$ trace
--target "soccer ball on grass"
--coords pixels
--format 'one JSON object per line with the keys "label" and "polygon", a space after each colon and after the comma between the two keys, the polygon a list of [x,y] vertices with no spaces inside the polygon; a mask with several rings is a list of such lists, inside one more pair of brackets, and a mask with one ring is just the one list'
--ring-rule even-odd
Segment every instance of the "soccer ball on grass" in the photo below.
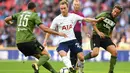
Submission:
{"label": "soccer ball on grass", "polygon": [[60,69],[60,73],[69,73],[69,69],[66,67],[64,67]]}

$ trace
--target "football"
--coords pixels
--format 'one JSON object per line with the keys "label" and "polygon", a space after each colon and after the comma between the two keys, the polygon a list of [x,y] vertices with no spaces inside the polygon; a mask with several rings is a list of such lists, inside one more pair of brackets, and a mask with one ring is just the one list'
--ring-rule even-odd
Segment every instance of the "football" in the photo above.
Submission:
{"label": "football", "polygon": [[69,69],[66,67],[64,67],[60,69],[60,73],[69,73]]}

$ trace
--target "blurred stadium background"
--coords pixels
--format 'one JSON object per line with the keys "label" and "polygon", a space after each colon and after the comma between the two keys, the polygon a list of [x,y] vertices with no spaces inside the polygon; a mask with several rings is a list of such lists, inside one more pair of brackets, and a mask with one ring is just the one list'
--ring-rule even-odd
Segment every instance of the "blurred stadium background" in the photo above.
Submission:
{"label": "blurred stadium background", "polygon": [[[16,23],[13,24],[15,25],[9,26],[11,25],[6,25],[4,21],[4,18],[17,12],[28,9],[26,7],[28,3],[28,2],[32,1],[36,3],[37,7],[37,12],[44,24],[45,25],[49,27],[51,25],[51,21],[52,21],[54,17],[60,14],[60,11],[58,6],[59,0],[0,0],[0,73],[32,73],[32,71],[30,68],[31,63],[35,60],[34,59],[33,57],[24,57],[22,53],[17,50],[15,41]],[[116,26],[114,29],[112,39],[115,44],[117,44],[118,54],[118,61],[116,69],[117,73],[130,73],[129,67],[127,66],[130,66],[130,23],[130,0],[80,0],[81,4],[81,10],[85,16],[86,17],[94,17],[98,14],[103,11],[111,10],[111,9],[115,3],[118,3],[122,5],[123,7],[123,11],[121,15],[118,19],[118,21]],[[85,69],[86,70],[85,73],[106,73],[108,69],[109,64],[110,54],[101,48],[101,51],[99,55],[95,58],[88,61],[86,66]],[[58,38],[54,35],[53,35],[49,38],[48,43],[48,50],[51,55],[51,58],[50,62],[55,66],[59,65],[60,66],[55,68],[58,70],[65,65],[61,64],[63,63],[58,61],[61,61],[61,59],[55,50],[58,43]],[[83,46],[84,52],[85,54],[90,51],[90,46],[89,41],[90,41],[89,37],[85,36],[83,32],[82,34],[83,38]],[[45,33],[40,31],[40,29],[36,27],[35,31],[38,41],[42,44],[44,40]],[[86,23],[90,36],[92,33],[92,28],[91,24],[87,23]],[[68,0],[69,2],[70,11],[73,10],[72,4],[72,0]],[[101,68],[99,67],[94,67],[91,65],[101,66]],[[49,72],[44,71],[45,69],[40,72],[47,73]],[[22,62],[23,60],[26,61],[26,60],[28,61],[23,64]],[[95,63],[90,63],[93,62]]]}

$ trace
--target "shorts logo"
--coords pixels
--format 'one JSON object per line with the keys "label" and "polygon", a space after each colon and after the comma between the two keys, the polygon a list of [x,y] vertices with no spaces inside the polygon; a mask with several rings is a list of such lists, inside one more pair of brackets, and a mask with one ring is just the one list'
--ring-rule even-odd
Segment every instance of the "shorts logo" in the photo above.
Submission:
{"label": "shorts logo", "polygon": [[80,48],[82,47],[78,44],[80,43],[75,43],[75,45],[79,48]]}
{"label": "shorts logo", "polygon": [[40,46],[38,47],[42,50],[43,49],[42,46]]}
{"label": "shorts logo", "polygon": [[94,45],[95,46],[96,46],[95,42]]}

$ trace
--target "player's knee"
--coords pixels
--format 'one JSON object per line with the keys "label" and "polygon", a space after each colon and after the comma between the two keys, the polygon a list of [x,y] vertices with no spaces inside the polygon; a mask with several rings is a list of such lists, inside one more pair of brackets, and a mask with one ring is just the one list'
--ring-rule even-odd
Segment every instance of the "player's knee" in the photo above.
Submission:
{"label": "player's knee", "polygon": [[113,51],[112,54],[112,56],[117,56],[117,51]]}
{"label": "player's knee", "polygon": [[98,56],[99,53],[97,52],[93,52],[92,55],[94,57]]}
{"label": "player's knee", "polygon": [[80,56],[79,59],[80,61],[84,61],[84,56]]}
{"label": "player's knee", "polygon": [[50,59],[50,55],[45,55],[48,57],[48,61]]}
{"label": "player's knee", "polygon": [[45,53],[41,53],[41,55],[47,55],[50,59],[50,54],[47,52]]}
{"label": "player's knee", "polygon": [[66,52],[63,50],[62,50],[58,52],[61,57],[66,56],[67,56],[67,52]]}
{"label": "player's knee", "polygon": [[34,54],[33,56],[38,59],[40,58],[40,54]]}
{"label": "player's knee", "polygon": [[40,55],[43,56],[43,55],[49,58],[47,59],[50,59],[50,54],[46,51],[45,50],[41,52]]}

